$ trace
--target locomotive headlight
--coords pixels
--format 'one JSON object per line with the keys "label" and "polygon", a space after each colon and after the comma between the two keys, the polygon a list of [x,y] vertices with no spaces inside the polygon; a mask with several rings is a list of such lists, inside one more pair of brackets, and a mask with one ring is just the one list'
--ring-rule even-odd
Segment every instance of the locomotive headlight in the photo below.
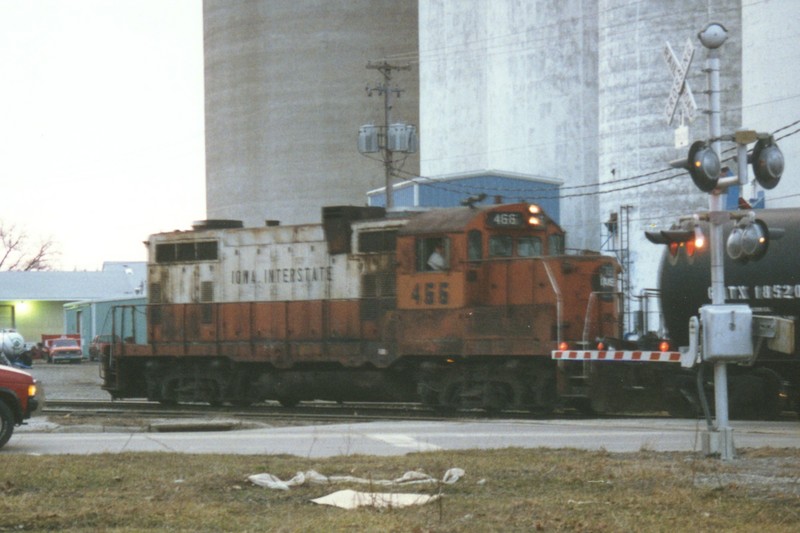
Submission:
{"label": "locomotive headlight", "polygon": [[542,221],[541,214],[541,209],[538,205],[534,204],[530,204],[528,207],[529,216],[528,217],[528,225],[533,226],[537,226],[541,225]]}

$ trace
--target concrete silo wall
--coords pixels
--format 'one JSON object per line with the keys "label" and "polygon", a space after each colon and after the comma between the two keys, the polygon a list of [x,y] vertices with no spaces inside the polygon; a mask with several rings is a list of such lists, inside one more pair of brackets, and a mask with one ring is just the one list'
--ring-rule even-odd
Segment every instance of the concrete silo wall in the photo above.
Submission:
{"label": "concrete silo wall", "polygon": [[[383,163],[368,160],[357,152],[356,140],[359,126],[368,122],[383,123],[383,99],[366,97],[365,86],[383,80],[376,71],[365,68],[368,62],[394,56],[413,57],[417,49],[417,0],[204,0],[207,185],[207,217],[241,219],[248,225],[262,225],[265,219],[277,219],[284,223],[319,222],[321,206],[335,204],[364,204],[366,191],[384,184]],[[418,124],[418,72],[415,68],[394,74],[395,83],[406,90],[392,111],[395,119]],[[417,157],[411,157],[403,169],[417,172]]]}

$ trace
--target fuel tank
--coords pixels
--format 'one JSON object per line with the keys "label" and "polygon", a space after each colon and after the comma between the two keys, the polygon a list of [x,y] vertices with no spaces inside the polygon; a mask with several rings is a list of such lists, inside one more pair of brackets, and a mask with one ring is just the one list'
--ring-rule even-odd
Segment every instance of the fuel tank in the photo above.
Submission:
{"label": "fuel tank", "polygon": [[13,358],[21,354],[25,349],[25,343],[24,339],[20,333],[13,329],[2,329],[0,332],[0,352],[10,358]]}
{"label": "fuel tank", "polygon": [[[757,219],[767,226],[768,232],[766,252],[757,260],[732,260],[724,250],[724,279],[726,303],[745,303],[751,306],[755,313],[772,314],[797,318],[800,313],[800,208],[753,210]],[[690,317],[698,314],[699,307],[710,302],[710,255],[708,226],[702,227],[708,243],[689,257],[683,247],[673,256],[667,248],[660,264],[659,284],[665,324],[673,341],[680,346],[688,344],[688,322]],[[731,220],[724,227],[723,248],[735,223]],[[748,212],[737,212],[742,215]]]}

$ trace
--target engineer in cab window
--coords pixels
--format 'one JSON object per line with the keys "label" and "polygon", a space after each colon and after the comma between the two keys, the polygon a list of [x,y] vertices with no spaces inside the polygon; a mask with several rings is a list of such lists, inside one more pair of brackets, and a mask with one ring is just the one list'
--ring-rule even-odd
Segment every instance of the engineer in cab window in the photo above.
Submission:
{"label": "engineer in cab window", "polygon": [[434,251],[430,255],[428,259],[427,264],[430,270],[437,271],[446,270],[447,264],[445,257],[443,245],[441,243],[437,243],[434,248]]}

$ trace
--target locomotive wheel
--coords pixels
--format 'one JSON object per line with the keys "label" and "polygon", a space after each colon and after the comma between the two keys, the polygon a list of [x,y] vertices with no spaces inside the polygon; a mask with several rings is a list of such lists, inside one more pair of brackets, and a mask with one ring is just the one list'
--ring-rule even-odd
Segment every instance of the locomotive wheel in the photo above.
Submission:
{"label": "locomotive wheel", "polygon": [[484,384],[482,401],[484,410],[490,413],[495,413],[506,409],[513,400],[513,394],[510,393],[505,383],[501,382],[488,382]]}
{"label": "locomotive wheel", "polygon": [[556,382],[548,376],[543,374],[538,374],[536,380],[536,387],[534,393],[534,403],[528,410],[536,416],[546,416],[550,415],[554,412],[557,401]]}
{"label": "locomotive wheel", "polygon": [[462,402],[461,398],[464,382],[459,378],[454,377],[446,380],[439,396],[439,409],[446,412],[450,412],[458,410],[461,406]]}
{"label": "locomotive wheel", "polygon": [[420,397],[422,404],[428,407],[435,409],[439,407],[439,391],[436,390],[430,387],[426,386],[424,390],[420,392]]}
{"label": "locomotive wheel", "polygon": [[172,380],[165,380],[161,382],[159,399],[159,403],[163,405],[172,406],[179,404],[175,390],[175,382]]}
{"label": "locomotive wheel", "polygon": [[295,407],[299,404],[299,399],[295,397],[285,396],[277,399],[281,406],[287,408]]}

